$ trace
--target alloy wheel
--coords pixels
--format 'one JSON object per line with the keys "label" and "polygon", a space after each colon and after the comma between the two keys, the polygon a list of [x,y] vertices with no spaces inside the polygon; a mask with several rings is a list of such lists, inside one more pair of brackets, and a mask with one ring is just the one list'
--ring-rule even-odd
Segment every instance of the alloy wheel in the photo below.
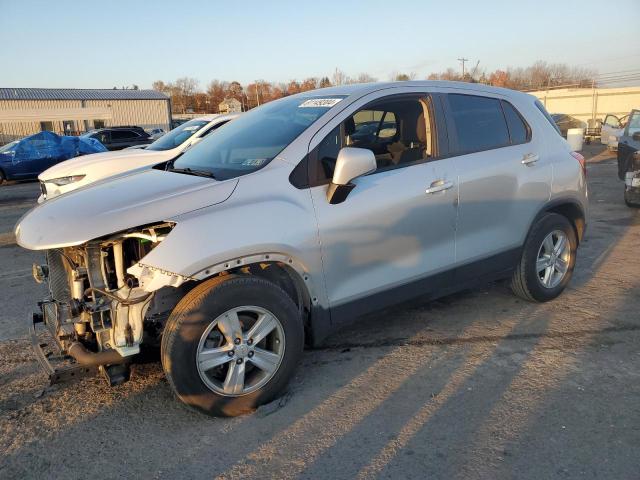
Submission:
{"label": "alloy wheel", "polygon": [[538,251],[536,266],[536,271],[538,279],[543,287],[551,289],[557,287],[562,281],[566,275],[569,268],[571,256],[571,247],[570,242],[566,234],[560,230],[554,230],[545,237]]}
{"label": "alloy wheel", "polygon": [[281,364],[285,349],[285,339],[283,327],[275,315],[263,308],[255,306],[242,306],[228,310],[216,318],[203,333],[199,342],[196,358],[197,369],[202,380],[209,389],[221,395],[230,396],[246,395],[262,387],[272,379]]}

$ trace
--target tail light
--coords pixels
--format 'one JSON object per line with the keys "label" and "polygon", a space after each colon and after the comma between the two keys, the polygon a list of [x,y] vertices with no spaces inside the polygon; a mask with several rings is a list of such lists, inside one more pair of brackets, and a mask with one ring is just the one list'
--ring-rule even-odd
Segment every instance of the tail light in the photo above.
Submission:
{"label": "tail light", "polygon": [[586,166],[586,161],[584,157],[579,153],[574,151],[575,152],[571,152],[571,155],[579,162],[582,169],[584,175],[586,176],[587,171]]}

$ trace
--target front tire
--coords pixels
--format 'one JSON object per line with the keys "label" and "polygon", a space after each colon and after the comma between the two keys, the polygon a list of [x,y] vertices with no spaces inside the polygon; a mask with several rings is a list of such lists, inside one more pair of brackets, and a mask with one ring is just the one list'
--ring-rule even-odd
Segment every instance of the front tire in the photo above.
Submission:
{"label": "front tire", "polygon": [[206,414],[217,416],[233,416],[249,413],[260,405],[272,401],[283,391],[301,358],[304,342],[303,328],[299,310],[285,291],[267,280],[251,276],[228,275],[210,279],[192,290],[178,303],[167,322],[162,340],[161,355],[164,371],[176,396],[186,404]]}
{"label": "front tire", "polygon": [[534,302],[544,302],[552,300],[561,294],[571,279],[575,264],[577,245],[577,238],[575,230],[567,218],[558,214],[550,213],[545,215],[534,224],[525,242],[521,259],[517,266],[512,278],[511,287],[516,295],[526,300]]}

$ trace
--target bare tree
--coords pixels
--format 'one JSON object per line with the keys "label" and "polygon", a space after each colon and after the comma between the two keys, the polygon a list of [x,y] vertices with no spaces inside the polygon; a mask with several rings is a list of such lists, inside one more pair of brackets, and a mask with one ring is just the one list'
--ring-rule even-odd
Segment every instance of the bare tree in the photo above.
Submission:
{"label": "bare tree", "polygon": [[319,87],[322,88],[326,88],[332,86],[330,79],[326,76],[320,80]]}
{"label": "bare tree", "polygon": [[341,70],[337,68],[336,68],[333,75],[332,81],[333,85],[337,86],[346,84],[350,83],[349,81],[349,77]]}
{"label": "bare tree", "polygon": [[376,78],[372,76],[367,73],[360,73],[357,78],[356,83],[370,83],[377,82],[377,78]]}

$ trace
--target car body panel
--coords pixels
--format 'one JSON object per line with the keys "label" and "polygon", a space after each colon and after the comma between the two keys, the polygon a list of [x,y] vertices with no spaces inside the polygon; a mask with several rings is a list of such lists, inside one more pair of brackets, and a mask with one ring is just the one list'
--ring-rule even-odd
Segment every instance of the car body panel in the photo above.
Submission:
{"label": "car body panel", "polygon": [[627,123],[619,138],[617,158],[618,164],[618,174],[620,179],[624,181],[626,173],[633,170],[634,160],[635,153],[640,150],[640,141],[633,138],[635,133],[640,132],[640,108],[636,108],[630,112]]}
{"label": "car body panel", "polygon": [[107,180],[46,202],[34,208],[22,218],[15,231],[18,244],[31,250],[42,250],[76,245],[135,226],[161,221],[185,212],[222,202],[228,198],[234,190],[237,180],[219,182],[206,178],[149,169],[121,177]]}

